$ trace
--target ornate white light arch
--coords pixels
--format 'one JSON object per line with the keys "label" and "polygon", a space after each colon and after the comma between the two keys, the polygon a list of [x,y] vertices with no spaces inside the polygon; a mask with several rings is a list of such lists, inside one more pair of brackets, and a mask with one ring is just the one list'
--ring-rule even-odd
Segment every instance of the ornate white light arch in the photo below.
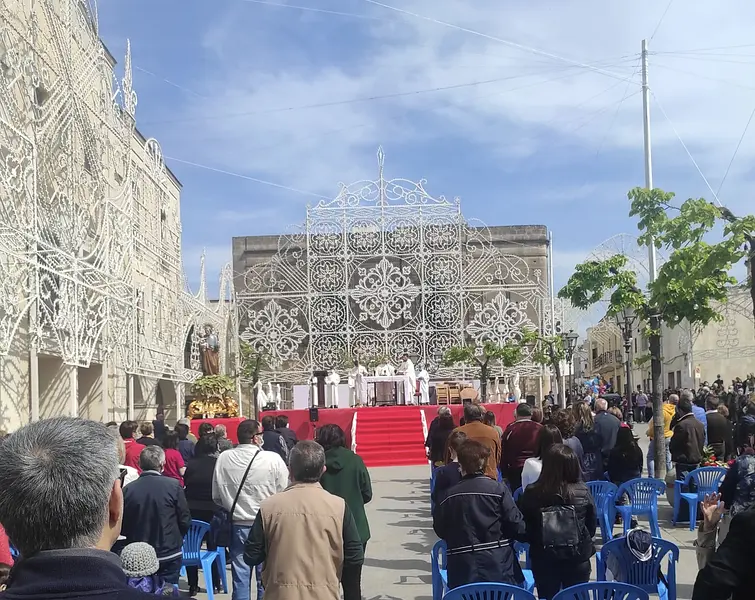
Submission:
{"label": "ornate white light arch", "polygon": [[[431,196],[425,189],[425,180],[385,179],[383,149],[378,150],[378,179],[343,186],[336,198],[308,207],[306,222],[296,233],[280,236],[278,251],[269,262],[247,270],[237,294],[242,339],[267,354],[276,379],[303,383],[315,368],[342,368],[347,357],[371,358],[382,355],[395,359],[404,351],[442,374],[453,375],[455,371],[439,369],[438,361],[449,347],[467,342],[480,346],[488,339],[500,343],[512,340],[526,327],[544,331],[548,291],[545,277],[539,269],[531,269],[523,258],[496,249],[487,226],[469,223],[462,215],[459,200]],[[539,376],[542,369],[528,360],[516,369],[523,375]]]}

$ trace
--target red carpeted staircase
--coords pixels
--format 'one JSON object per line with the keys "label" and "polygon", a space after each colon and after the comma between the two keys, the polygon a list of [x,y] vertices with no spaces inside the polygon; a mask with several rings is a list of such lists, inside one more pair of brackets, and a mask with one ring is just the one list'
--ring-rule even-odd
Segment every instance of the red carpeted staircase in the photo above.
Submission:
{"label": "red carpeted staircase", "polygon": [[356,428],[356,453],[361,456],[368,467],[413,465],[428,464],[425,452],[421,412],[414,407],[379,407],[358,410]]}

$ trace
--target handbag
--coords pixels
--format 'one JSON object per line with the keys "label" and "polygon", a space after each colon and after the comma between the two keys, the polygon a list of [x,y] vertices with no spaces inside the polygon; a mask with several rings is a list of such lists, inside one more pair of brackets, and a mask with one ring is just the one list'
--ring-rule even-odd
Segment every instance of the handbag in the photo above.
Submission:
{"label": "handbag", "polygon": [[555,558],[565,560],[579,557],[581,553],[580,540],[581,536],[579,520],[574,506],[567,504],[560,498],[562,504],[557,504],[541,508],[542,545],[544,549]]}
{"label": "handbag", "polygon": [[233,533],[233,515],[242,490],[250,470],[255,459],[260,454],[261,450],[258,450],[250,461],[245,471],[234,499],[230,512],[222,508],[217,511],[213,516],[211,523],[211,533],[217,547],[226,548],[230,546]]}

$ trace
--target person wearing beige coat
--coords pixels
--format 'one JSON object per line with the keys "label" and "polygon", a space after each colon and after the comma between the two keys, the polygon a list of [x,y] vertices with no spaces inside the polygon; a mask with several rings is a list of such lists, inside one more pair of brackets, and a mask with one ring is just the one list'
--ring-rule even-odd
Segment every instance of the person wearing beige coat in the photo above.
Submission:
{"label": "person wearing beige coat", "polygon": [[262,577],[266,600],[339,600],[342,585],[344,600],[361,600],[361,570],[364,559],[363,545],[353,517],[344,500],[324,490],[318,482],[325,471],[325,454],[323,448],[314,441],[299,441],[291,451],[289,463],[291,486],[262,502],[245,547],[244,560],[250,567],[263,564]]}

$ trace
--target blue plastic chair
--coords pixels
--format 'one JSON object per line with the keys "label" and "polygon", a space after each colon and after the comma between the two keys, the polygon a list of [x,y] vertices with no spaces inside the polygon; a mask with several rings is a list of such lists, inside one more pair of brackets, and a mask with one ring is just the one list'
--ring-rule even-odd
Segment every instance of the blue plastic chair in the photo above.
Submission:
{"label": "blue plastic chair", "polygon": [[16,547],[11,543],[9,543],[9,547],[11,556],[15,561],[19,558],[20,554]]}
{"label": "blue plastic chair", "polygon": [[202,549],[203,540],[210,530],[210,523],[198,520],[192,520],[192,524],[183,541],[182,572],[185,572],[185,567],[197,567],[201,568],[205,576],[206,587],[208,600],[214,600],[212,568],[213,562],[218,561],[223,592],[228,593],[225,553],[225,549],[215,550],[206,550]]}
{"label": "blue plastic chair", "polygon": [[535,585],[534,575],[531,569],[529,550],[529,544],[521,542],[514,542],[514,549],[518,562],[524,560],[525,564],[525,568],[521,570],[524,577],[524,581],[522,587],[528,591],[534,593]]}
{"label": "blue plastic chair", "polygon": [[[649,594],[658,594],[661,600],[676,600],[676,564],[679,559],[679,550],[676,545],[666,540],[656,537],[652,538],[653,544],[653,550],[651,558],[644,562],[639,561],[630,551],[625,538],[621,537],[610,541],[602,547],[601,552],[596,561],[598,581],[606,581],[606,571],[610,568],[614,580],[621,583],[626,583],[640,588]],[[659,575],[663,570],[663,562],[668,556],[668,567],[664,575],[668,585],[659,580]]]}
{"label": "blue plastic chair", "polygon": [[514,491],[512,495],[515,502],[517,502],[523,493],[523,489],[524,488],[520,487]]}
{"label": "blue plastic chair", "polygon": [[433,600],[441,600],[448,588],[447,583],[447,557],[446,553],[447,547],[445,540],[440,540],[434,544],[431,553],[431,573],[432,595]]}
{"label": "blue plastic chair", "polygon": [[[681,501],[683,500],[689,504],[690,525],[689,526],[690,531],[694,531],[696,525],[698,504],[702,502],[706,495],[718,492],[719,487],[728,469],[720,467],[702,467],[689,472],[684,481],[676,480],[675,483],[674,506],[672,524],[676,526],[681,507]],[[695,492],[682,492],[682,486],[688,486],[692,483],[698,487]]]}
{"label": "blue plastic chair", "polygon": [[590,490],[596,509],[603,544],[613,539],[613,521],[611,517],[618,488],[616,485],[608,481],[602,481],[599,480],[586,482],[589,490]]}
{"label": "blue plastic chair", "polygon": [[591,582],[570,587],[561,591],[554,596],[552,600],[649,600],[649,594],[645,591],[635,586],[617,582]]}
{"label": "blue plastic chair", "polygon": [[431,509],[431,514],[434,510],[434,503],[432,499],[432,494],[434,490],[436,479],[436,469],[431,467],[430,489]]}
{"label": "blue plastic chair", "polygon": [[[620,500],[625,492],[629,497],[629,505],[615,505],[615,510],[621,514],[623,522],[623,529],[625,536],[629,529],[632,516],[646,516],[649,520],[652,535],[660,538],[661,534],[658,520],[657,501],[660,495],[665,494],[666,488],[665,481],[649,478],[636,478],[621,485],[616,492],[615,501]],[[607,518],[611,518],[610,510]]]}
{"label": "blue plastic chair", "polygon": [[443,600],[535,600],[535,596],[530,592],[522,588],[501,583],[475,583],[458,587],[451,590],[444,596]]}

